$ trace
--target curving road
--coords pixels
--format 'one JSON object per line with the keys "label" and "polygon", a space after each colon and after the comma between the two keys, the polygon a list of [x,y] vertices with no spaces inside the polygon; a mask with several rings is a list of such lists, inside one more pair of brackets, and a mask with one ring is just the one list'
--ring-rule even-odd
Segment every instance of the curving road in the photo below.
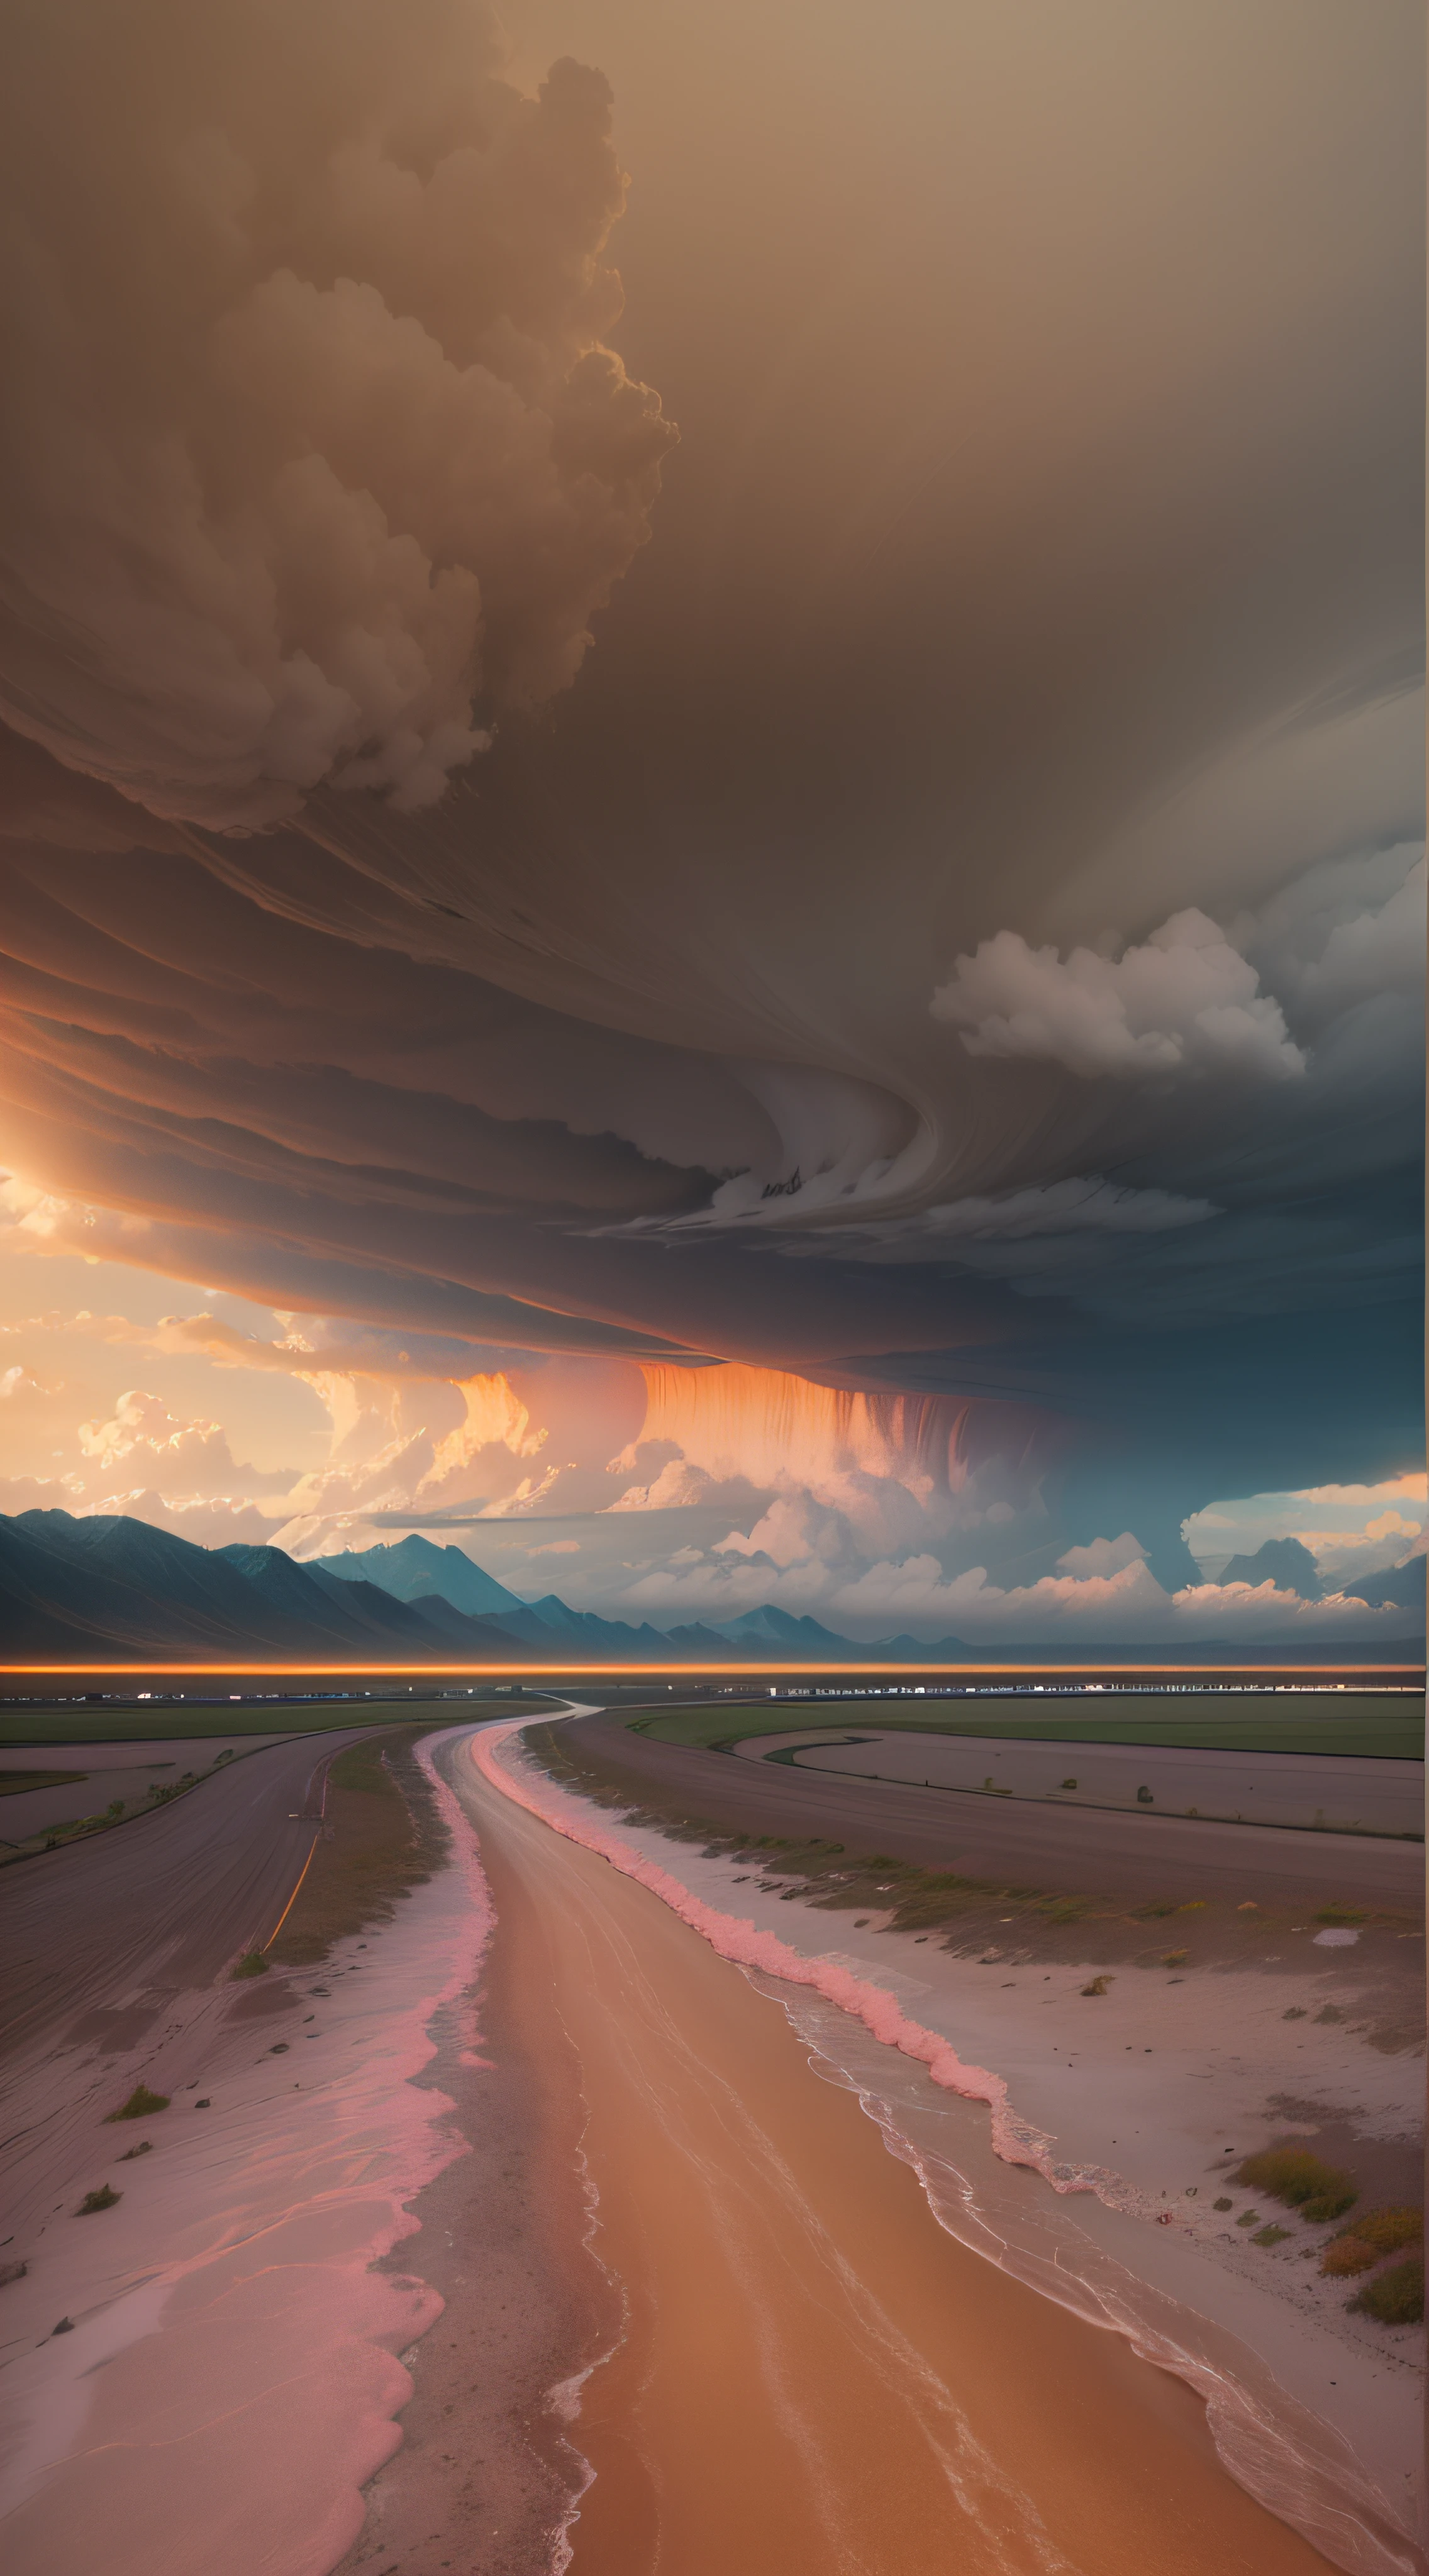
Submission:
{"label": "curving road", "polygon": [[1044,1890],[1149,1897],[1164,1893],[1319,1904],[1336,1899],[1421,1911],[1424,1903],[1424,1845],[1362,1836],[1190,1820],[1144,1812],[1092,1811],[853,1778],[667,1745],[632,1732],[616,1718],[602,1715],[569,1721],[612,1780],[637,1800],[656,1791],[681,1803],[688,1816],[740,1830],[845,1840],[856,1850],[873,1847],[909,1861],[984,1878],[1010,1877]]}
{"label": "curving road", "polygon": [[362,1731],[290,1738],[235,1761],[177,1801],[94,1838],[0,1870],[0,1950],[7,1963],[0,2020],[0,2054],[9,2055],[40,2038],[52,2050],[69,2040],[100,2038],[128,2047],[162,2013],[175,1992],[209,1985],[234,1953],[270,1939],[315,1841],[327,1764],[348,1743],[359,1741]]}

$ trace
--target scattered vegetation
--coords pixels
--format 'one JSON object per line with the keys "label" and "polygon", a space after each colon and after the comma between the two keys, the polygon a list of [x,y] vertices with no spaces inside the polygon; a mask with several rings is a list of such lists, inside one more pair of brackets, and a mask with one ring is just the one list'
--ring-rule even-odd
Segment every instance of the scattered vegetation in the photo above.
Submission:
{"label": "scattered vegetation", "polygon": [[1349,2304],[1352,2310],[1365,2314],[1386,2325],[1414,2324],[1421,2321],[1424,2314],[1424,2266],[1422,2252],[1389,2267],[1367,2283]]}
{"label": "scattered vegetation", "polygon": [[[1334,2243],[1339,2246],[1354,2244],[1363,2247],[1372,2261],[1409,2247],[1422,2246],[1424,2233],[1424,2215],[1421,2207],[1395,2206],[1361,2214],[1339,2233]],[[1349,2268],[1365,2268],[1361,2264]]]}
{"label": "scattered vegetation", "polygon": [[268,1961],[260,1951],[253,1950],[244,1955],[232,1972],[233,1981],[245,1980],[268,1972]]}
{"label": "scattered vegetation", "polygon": [[1164,1954],[1162,1958],[1162,1964],[1169,1968],[1179,1967],[1185,1963],[1189,1955],[1188,1951],[1184,1949],[1177,1949]]}
{"label": "scattered vegetation", "polygon": [[1108,1992],[1111,1979],[1107,1974],[1098,1974],[1080,1989],[1081,1995],[1091,1997],[1102,1997]]}
{"label": "scattered vegetation", "polygon": [[1235,2177],[1242,2186],[1266,2193],[1299,2210],[1303,2217],[1315,2223],[1339,2217],[1353,2205],[1359,2193],[1353,2177],[1301,2148],[1276,2147],[1245,2159]]}
{"label": "scattered vegetation", "polygon": [[144,2118],[156,2114],[170,2106],[170,2097],[153,2092],[140,2081],[124,2104],[106,2116],[109,2124],[124,2120]]}
{"label": "scattered vegetation", "polygon": [[134,2160],[152,2151],[152,2144],[148,2140],[137,2143],[119,2157],[118,2161],[129,2161]]}
{"label": "scattered vegetation", "polygon": [[1346,1927],[1361,1925],[1368,1919],[1366,1909],[1335,1899],[1317,1910],[1314,1918],[1320,1925]]}
{"label": "scattered vegetation", "polygon": [[112,2207],[118,2203],[122,2195],[115,2191],[106,2183],[98,2189],[88,2192],[80,2205],[76,2214],[94,2214]]}
{"label": "scattered vegetation", "polygon": [[1271,2222],[1259,2228],[1253,2235],[1250,2241],[1263,2248],[1269,2248],[1288,2239],[1290,2231],[1282,2227],[1277,2223]]}

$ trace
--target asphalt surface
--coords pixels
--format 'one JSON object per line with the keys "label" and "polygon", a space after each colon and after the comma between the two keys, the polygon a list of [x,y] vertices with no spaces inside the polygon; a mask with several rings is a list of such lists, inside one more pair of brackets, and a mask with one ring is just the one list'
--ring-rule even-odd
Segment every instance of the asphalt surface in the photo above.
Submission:
{"label": "asphalt surface", "polygon": [[[0,1954],[6,1963],[0,2017],[0,2054],[7,2055],[42,2037],[54,2049],[77,2039],[128,2047],[141,2036],[179,1991],[209,1985],[234,1955],[270,1939],[316,1839],[326,1765],[363,1730],[288,1739],[238,1759],[179,1800],[94,1838],[0,1868]],[[68,1748],[54,1749],[55,1767],[67,1767]]]}
{"label": "asphalt surface", "polygon": [[691,1820],[706,1819],[738,1830],[845,1841],[853,1851],[876,1849],[909,1862],[1054,1892],[1244,1899],[1312,1905],[1336,1900],[1423,1911],[1426,1857],[1422,1844],[1158,1815],[1154,1810],[1096,1811],[850,1778],[667,1745],[630,1732],[618,1719],[602,1716],[568,1721],[582,1745],[599,1754],[634,1800],[658,1790],[681,1801]]}

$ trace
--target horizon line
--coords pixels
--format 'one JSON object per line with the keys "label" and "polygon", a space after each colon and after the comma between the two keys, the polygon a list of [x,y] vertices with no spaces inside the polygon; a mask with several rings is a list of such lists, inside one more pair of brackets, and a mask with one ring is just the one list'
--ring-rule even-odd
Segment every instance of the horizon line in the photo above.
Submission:
{"label": "horizon line", "polygon": [[[1061,1663],[912,1664],[897,1666],[884,1662],[699,1663],[685,1662],[506,1662],[477,1665],[468,1663],[284,1662],[1,1663],[0,1677],[220,1677],[347,1676],[480,1679],[499,1676],[632,1677],[676,1675],[685,1679],[702,1672],[740,1677],[801,1674],[897,1676],[922,1673],[971,1678],[984,1674],[1079,1677],[1078,1668]],[[1280,1665],[1107,1663],[1085,1668],[1114,1675],[1212,1676],[1216,1674],[1298,1676],[1302,1668]],[[1411,1683],[1425,1672],[1423,1663],[1361,1665],[1314,1664],[1303,1667],[1303,1676],[1369,1679],[1408,1676]]]}

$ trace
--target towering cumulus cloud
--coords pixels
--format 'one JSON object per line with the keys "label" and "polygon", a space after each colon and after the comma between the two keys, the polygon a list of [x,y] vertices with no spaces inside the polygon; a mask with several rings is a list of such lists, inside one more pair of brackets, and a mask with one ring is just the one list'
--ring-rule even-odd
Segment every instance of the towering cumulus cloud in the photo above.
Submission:
{"label": "towering cumulus cloud", "polygon": [[4,453],[0,704],[13,727],[157,815],[224,828],[271,825],[320,783],[378,791],[404,812],[430,806],[487,741],[492,713],[540,705],[571,682],[589,639],[587,622],[642,543],[671,427],[602,341],[621,299],[601,252],[624,199],[603,78],[567,60],[527,99],[504,79],[493,23],[467,0],[220,0],[196,9],[174,0],[18,8],[7,36],[3,293],[9,362]]}
{"label": "towering cumulus cloud", "polygon": [[[1003,10],[984,0],[914,0],[875,47],[858,12],[581,0],[582,68],[542,45],[568,12],[513,6],[508,40],[475,0],[18,0],[0,23],[6,411],[0,494],[0,1133],[20,1242],[255,1300],[254,1368],[326,1389],[335,1447],[282,1493],[306,1546],[333,1512],[583,1514],[599,1533],[544,1541],[672,1609],[779,1596],[852,1619],[1162,1618],[1144,1585],[1196,1587],[1182,1528],[1246,1497],[1388,1490],[1419,1467],[1422,856],[1422,15],[1309,0]],[[1308,1506],[1270,1534],[1320,1529],[1330,1573],[1361,1565],[1359,1529]],[[161,1394],[136,1361],[84,1399],[100,1425]],[[91,1507],[101,1464],[65,1453]]]}

